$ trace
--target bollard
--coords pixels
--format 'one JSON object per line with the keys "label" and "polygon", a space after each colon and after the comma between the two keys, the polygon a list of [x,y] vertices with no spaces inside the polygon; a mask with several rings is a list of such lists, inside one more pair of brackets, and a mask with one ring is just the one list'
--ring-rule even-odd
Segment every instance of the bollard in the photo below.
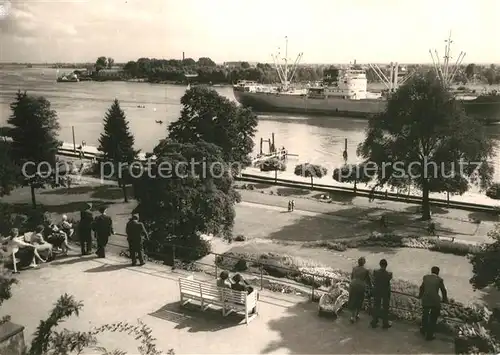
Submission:
{"label": "bollard", "polygon": [[315,286],[314,288],[315,280],[315,276],[313,273],[312,277],[313,275],[312,279],[312,283],[311,288],[312,288],[311,293],[311,301],[314,301],[314,294]]}
{"label": "bollard", "polygon": [[261,264],[260,267],[260,289],[263,290],[263,268]]}
{"label": "bollard", "polygon": [[388,196],[388,191],[386,188],[385,193],[385,197],[387,200]]}

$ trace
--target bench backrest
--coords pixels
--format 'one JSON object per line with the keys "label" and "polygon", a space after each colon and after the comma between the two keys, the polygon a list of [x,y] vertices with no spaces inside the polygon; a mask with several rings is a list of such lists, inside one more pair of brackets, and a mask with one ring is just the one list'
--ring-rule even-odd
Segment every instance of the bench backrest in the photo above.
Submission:
{"label": "bench backrest", "polygon": [[213,298],[218,297],[224,297],[225,302],[244,304],[246,304],[248,299],[252,300],[254,297],[256,301],[255,291],[251,295],[247,295],[247,291],[238,291],[226,288],[217,287],[217,285],[206,282],[197,281],[190,277],[188,278],[181,278],[179,279],[181,291],[185,291],[197,294],[201,297],[205,296]]}

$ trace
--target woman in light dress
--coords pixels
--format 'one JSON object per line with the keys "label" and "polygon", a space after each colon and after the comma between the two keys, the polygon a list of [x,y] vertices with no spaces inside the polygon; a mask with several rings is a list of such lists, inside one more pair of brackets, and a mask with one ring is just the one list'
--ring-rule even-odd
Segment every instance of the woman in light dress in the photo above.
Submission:
{"label": "woman in light dress", "polygon": [[42,262],[45,262],[45,260],[41,258],[37,251],[35,246],[31,244],[24,241],[24,237],[19,235],[19,231],[17,228],[13,228],[9,236],[0,240],[1,245],[0,249],[0,253],[3,259],[12,260],[14,272],[16,273],[18,272],[17,268],[18,258],[22,265],[30,261],[29,267],[34,268],[38,266],[36,262],[37,259]]}

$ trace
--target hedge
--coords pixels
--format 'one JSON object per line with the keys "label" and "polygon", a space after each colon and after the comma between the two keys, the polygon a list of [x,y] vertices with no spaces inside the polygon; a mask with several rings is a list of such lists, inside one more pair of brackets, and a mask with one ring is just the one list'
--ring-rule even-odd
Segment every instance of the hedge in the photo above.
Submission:
{"label": "hedge", "polygon": [[463,243],[458,241],[444,240],[437,237],[415,237],[403,236],[390,233],[385,234],[374,232],[367,238],[350,240],[336,241],[317,241],[305,243],[304,247],[323,247],[328,249],[342,252],[350,248],[369,247],[405,248],[414,248],[423,249],[462,256],[478,253],[483,248],[479,245]]}

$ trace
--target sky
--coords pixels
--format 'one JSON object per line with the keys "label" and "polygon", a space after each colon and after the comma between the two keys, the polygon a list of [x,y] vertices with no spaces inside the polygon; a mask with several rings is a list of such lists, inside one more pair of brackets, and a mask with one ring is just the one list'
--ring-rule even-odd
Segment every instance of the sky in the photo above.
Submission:
{"label": "sky", "polygon": [[66,62],[94,62],[98,56],[114,57],[115,62],[124,62],[142,57],[181,59],[183,51],[188,58],[210,57],[217,63],[228,61],[272,62],[272,56],[281,46],[281,57],[284,57],[285,37],[288,36],[288,57],[293,60],[302,51],[304,63],[348,63],[355,60],[359,63],[431,63],[429,49],[437,49],[440,56],[444,55],[444,42],[451,29],[454,42],[452,56],[456,59],[460,51],[467,52],[464,63],[500,63],[500,26],[498,22],[500,7],[499,0],[252,0],[4,0],[0,0],[0,62],[22,62],[43,63]]}

